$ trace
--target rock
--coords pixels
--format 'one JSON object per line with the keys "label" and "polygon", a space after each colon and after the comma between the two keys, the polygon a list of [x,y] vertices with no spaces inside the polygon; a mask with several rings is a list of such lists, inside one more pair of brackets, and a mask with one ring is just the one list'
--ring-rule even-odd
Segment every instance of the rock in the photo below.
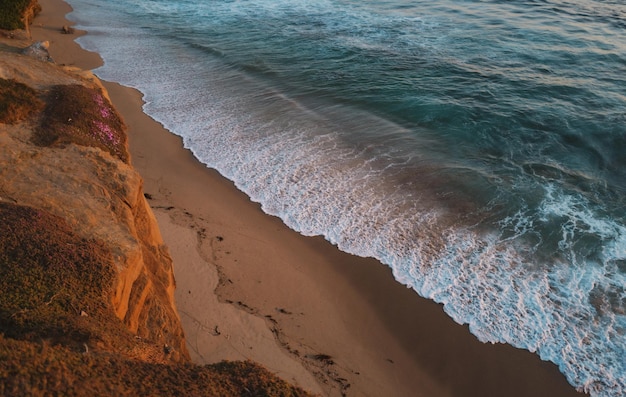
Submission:
{"label": "rock", "polygon": [[75,33],[75,29],[72,27],[65,25],[61,28],[61,33],[64,34],[73,34]]}
{"label": "rock", "polygon": [[40,60],[42,61],[53,62],[53,61],[48,51],[49,45],[49,41],[44,41],[40,42],[37,42],[28,47],[23,50],[23,54]]}

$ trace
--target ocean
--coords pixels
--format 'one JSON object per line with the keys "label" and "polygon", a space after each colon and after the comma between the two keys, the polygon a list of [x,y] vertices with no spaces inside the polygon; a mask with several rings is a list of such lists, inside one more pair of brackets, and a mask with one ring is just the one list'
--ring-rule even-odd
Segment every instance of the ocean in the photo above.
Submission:
{"label": "ocean", "polygon": [[376,258],[393,269],[393,276],[422,296],[443,304],[446,313],[484,342],[505,343],[528,350],[556,364],[572,385],[595,396],[625,396],[626,388],[626,4],[621,0],[488,0],[482,1],[324,0],[68,0],[75,11],[68,16],[89,33],[78,40],[83,47],[101,53],[105,64],[94,71],[99,77],[139,89],[145,96],[145,112],[176,134],[201,162],[221,173],[270,213],[303,235],[321,235],[347,253]]}

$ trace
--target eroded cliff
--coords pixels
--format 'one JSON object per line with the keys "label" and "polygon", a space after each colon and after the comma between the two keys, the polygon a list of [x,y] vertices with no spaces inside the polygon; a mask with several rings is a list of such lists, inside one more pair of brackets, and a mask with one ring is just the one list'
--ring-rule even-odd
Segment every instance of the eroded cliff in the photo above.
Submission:
{"label": "eroded cliff", "polygon": [[[128,162],[125,137],[122,124],[110,126],[104,124],[116,114],[97,79],[85,72],[61,67],[17,54],[0,53],[0,78],[16,81],[34,89],[46,104],[41,111],[14,125],[0,124],[0,201],[41,209],[64,220],[81,237],[98,239],[112,254],[112,265],[117,271],[110,300],[115,313],[133,333],[162,347],[163,355],[159,360],[176,361],[188,359],[183,333],[173,300],[175,285],[171,260],[162,240],[156,221],[143,195],[141,178]],[[62,86],[72,88],[76,95],[67,94],[60,98],[56,94]],[[119,154],[105,149],[112,139]],[[101,113],[101,120],[94,119],[93,111]],[[63,115],[63,109],[70,109],[70,113]],[[51,129],[54,122],[61,124]],[[81,131],[70,131],[76,127]]]}

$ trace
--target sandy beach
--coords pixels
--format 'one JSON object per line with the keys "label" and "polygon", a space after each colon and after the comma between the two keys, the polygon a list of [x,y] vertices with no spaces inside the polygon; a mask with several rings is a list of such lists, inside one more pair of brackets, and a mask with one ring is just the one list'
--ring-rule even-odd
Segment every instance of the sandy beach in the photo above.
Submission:
{"label": "sandy beach", "polygon": [[[142,112],[142,96],[138,91],[109,82],[104,82],[112,101],[127,123],[132,163],[144,178],[144,188],[174,262],[177,285],[176,301],[193,361],[200,364],[228,360],[252,360],[260,363],[283,378],[315,393],[328,396],[580,396],[553,364],[542,361],[534,354],[505,345],[482,344],[470,333],[467,327],[457,324],[444,313],[442,306],[426,300],[393,279],[390,269],[377,261],[345,254],[320,237],[304,237],[286,227],[279,219],[267,215],[232,183],[198,162],[183,146],[181,140]],[[32,27],[33,40],[49,40],[51,56],[56,62],[92,70],[103,62],[97,54],[84,51],[74,41],[81,33],[61,34],[61,26],[72,24],[63,17],[72,9],[61,0],[39,0],[44,10]]]}

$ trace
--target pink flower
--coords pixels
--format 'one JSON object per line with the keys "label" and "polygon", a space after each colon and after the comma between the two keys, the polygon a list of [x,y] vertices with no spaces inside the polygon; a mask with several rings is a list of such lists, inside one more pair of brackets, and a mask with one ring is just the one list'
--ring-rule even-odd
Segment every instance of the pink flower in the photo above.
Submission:
{"label": "pink flower", "polygon": [[99,105],[100,113],[101,117],[105,118],[109,118],[111,115],[111,111],[107,104],[105,102],[103,97],[99,94],[95,94],[93,98],[95,102]]}
{"label": "pink flower", "polygon": [[105,118],[109,118],[111,114],[110,110],[108,108],[104,107],[103,106],[100,110],[101,117]]}
{"label": "pink flower", "polygon": [[96,127],[95,135],[99,140],[104,141],[103,143],[115,146],[119,144],[120,141],[114,130],[112,130],[110,126],[98,120],[97,119],[94,123]]}

